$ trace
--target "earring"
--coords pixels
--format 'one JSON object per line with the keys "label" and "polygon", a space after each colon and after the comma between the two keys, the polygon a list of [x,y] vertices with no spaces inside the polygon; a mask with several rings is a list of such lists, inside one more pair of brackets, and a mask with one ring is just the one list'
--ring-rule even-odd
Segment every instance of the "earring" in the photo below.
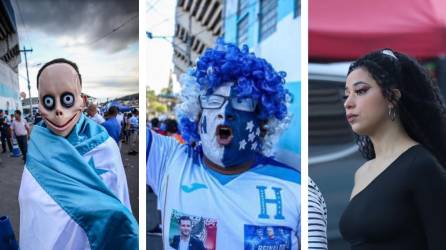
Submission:
{"label": "earring", "polygon": [[389,112],[388,114],[391,120],[394,121],[396,118],[396,109],[393,107],[389,107]]}

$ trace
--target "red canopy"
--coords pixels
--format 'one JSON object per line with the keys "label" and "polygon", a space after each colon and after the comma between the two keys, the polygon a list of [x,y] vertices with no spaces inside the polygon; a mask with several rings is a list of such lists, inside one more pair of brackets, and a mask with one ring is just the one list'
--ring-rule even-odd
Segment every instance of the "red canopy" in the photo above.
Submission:
{"label": "red canopy", "polygon": [[382,48],[391,48],[421,59],[431,58],[446,54],[446,0],[309,0],[309,54],[310,60],[330,60],[339,61],[356,59],[360,56],[374,50]]}

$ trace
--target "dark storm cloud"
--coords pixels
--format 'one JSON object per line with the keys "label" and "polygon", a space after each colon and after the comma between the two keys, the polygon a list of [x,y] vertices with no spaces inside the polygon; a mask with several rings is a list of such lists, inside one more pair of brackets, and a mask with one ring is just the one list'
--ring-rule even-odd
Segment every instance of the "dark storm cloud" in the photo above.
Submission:
{"label": "dark storm cloud", "polygon": [[[39,30],[50,36],[67,36],[71,37],[82,36],[86,37],[86,45],[95,48],[103,48],[112,52],[116,52],[126,48],[130,43],[137,42],[138,38],[138,0],[17,0],[26,25],[26,31]],[[20,13],[16,13],[18,19],[20,19]],[[114,32],[112,31],[120,26],[122,26]],[[17,23],[21,25],[21,20]],[[110,34],[102,39],[106,34]]]}

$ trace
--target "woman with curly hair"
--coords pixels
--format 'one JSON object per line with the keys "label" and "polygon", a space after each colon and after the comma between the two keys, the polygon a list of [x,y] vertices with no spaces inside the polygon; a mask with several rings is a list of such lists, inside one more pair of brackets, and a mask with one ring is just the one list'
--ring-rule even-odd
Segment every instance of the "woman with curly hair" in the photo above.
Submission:
{"label": "woman with curly hair", "polygon": [[[249,52],[246,46],[241,49],[234,45],[219,40],[215,48],[207,50],[199,59],[196,66],[182,77],[181,104],[176,108],[181,134],[187,143],[181,145],[174,139],[148,131],[147,146],[147,180],[157,196],[162,213],[165,249],[177,248],[177,246],[191,244],[193,238],[199,239],[207,249],[298,249],[300,234],[300,171],[271,159],[273,145],[276,139],[290,121],[288,107],[291,97],[284,85],[285,72],[276,72],[267,61]],[[177,223],[182,216],[192,218],[187,227]]]}
{"label": "woman with curly hair", "polygon": [[350,201],[340,221],[340,227],[343,237],[351,244],[351,248],[356,250],[371,249],[443,249],[446,245],[446,159],[446,108],[438,87],[425,70],[416,60],[408,56],[389,49],[385,49],[366,54],[349,67],[345,90],[345,107],[347,119],[356,135],[360,151],[368,161],[357,170],[354,177],[355,182]]}

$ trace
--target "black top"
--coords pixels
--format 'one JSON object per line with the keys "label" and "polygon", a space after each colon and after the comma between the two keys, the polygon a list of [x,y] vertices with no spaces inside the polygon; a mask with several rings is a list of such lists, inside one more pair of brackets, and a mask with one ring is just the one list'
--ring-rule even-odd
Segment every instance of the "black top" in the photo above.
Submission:
{"label": "black top", "polygon": [[401,249],[408,250],[446,250],[446,171],[428,150],[419,144],[407,150],[401,155],[366,187],[352,199],[344,212],[340,221],[340,230],[343,238],[349,242],[352,250],[382,250],[386,249],[393,250]]}

